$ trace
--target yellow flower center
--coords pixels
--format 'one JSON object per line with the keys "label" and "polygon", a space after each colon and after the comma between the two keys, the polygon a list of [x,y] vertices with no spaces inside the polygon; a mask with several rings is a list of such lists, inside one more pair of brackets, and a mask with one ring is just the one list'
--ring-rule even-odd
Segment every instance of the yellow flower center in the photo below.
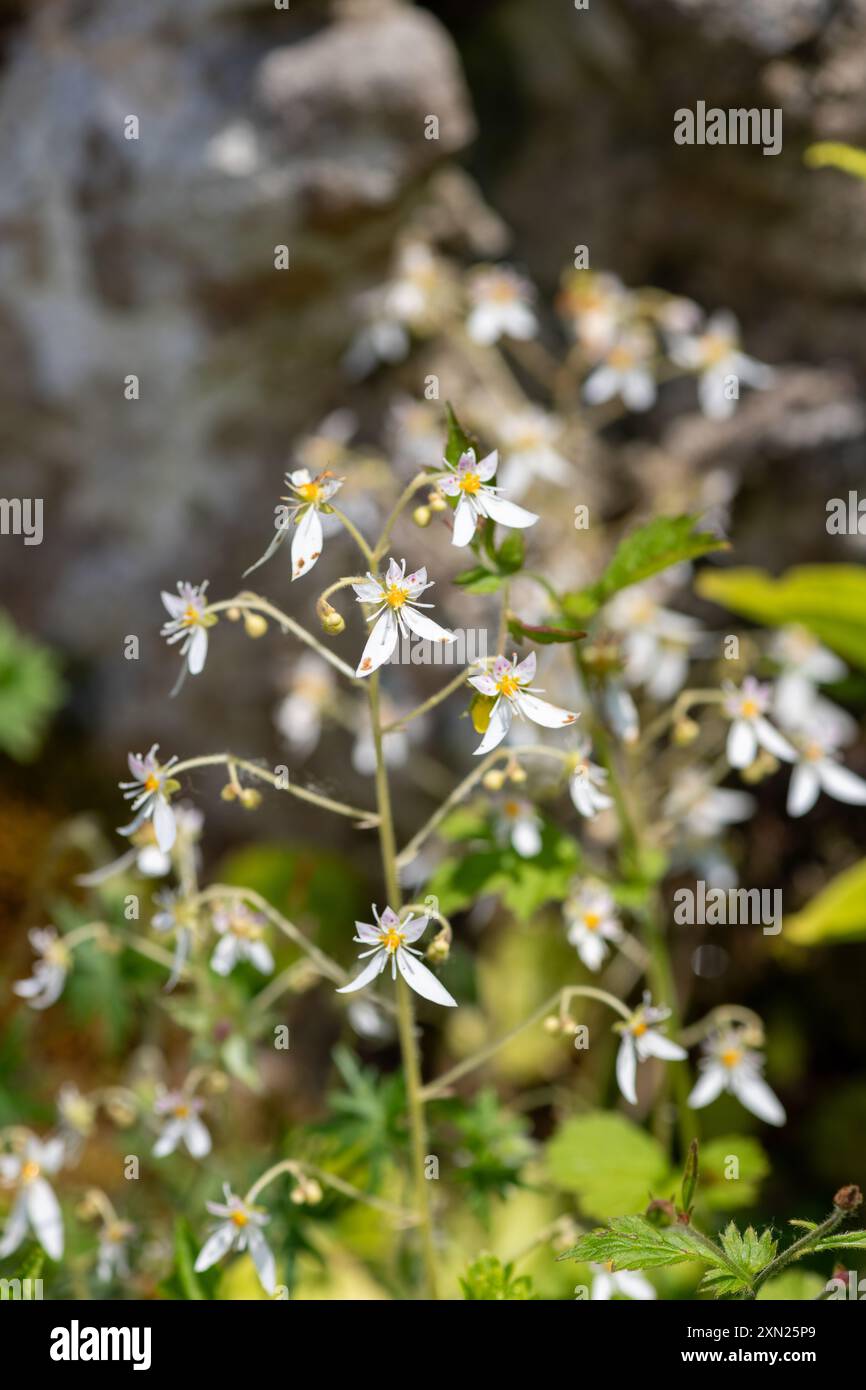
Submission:
{"label": "yellow flower center", "polygon": [[382,938],[382,945],[387,952],[394,953],[401,946],[405,938],[405,934],[400,931],[396,928],[389,928]]}
{"label": "yellow flower center", "polygon": [[503,809],[505,816],[512,819],[516,819],[520,814],[520,804],[512,799],[504,803]]}
{"label": "yellow flower center", "polygon": [[705,365],[712,365],[717,363],[728,355],[732,346],[726,338],[711,334],[704,337],[701,344],[703,358]]}
{"label": "yellow flower center", "polygon": [[233,1224],[240,1228],[245,1227],[249,1221],[249,1217],[246,1211],[240,1208],[233,1211],[230,1218]]}
{"label": "yellow flower center", "polygon": [[40,1174],[40,1167],[34,1160],[27,1160],[23,1165],[21,1170],[20,1179],[23,1184],[29,1184],[36,1180]]}
{"label": "yellow flower center", "polygon": [[320,502],[322,493],[321,487],[317,482],[313,481],[308,483],[299,485],[296,490],[299,496],[306,502],[316,505]]}
{"label": "yellow flower center", "polygon": [[741,701],[741,716],[748,719],[756,718],[760,712],[758,704],[754,699],[747,697]]}
{"label": "yellow flower center", "polygon": [[732,1047],[724,1050],[721,1054],[721,1060],[724,1066],[731,1069],[739,1065],[742,1060],[743,1054],[739,1048]]}
{"label": "yellow flower center", "polygon": [[629,348],[622,346],[616,346],[610,352],[608,358],[609,365],[615,369],[622,370],[626,370],[633,366],[635,361],[634,352]]}
{"label": "yellow flower center", "polygon": [[230,925],[230,929],[233,935],[238,938],[244,940],[258,940],[262,935],[262,929],[257,923],[248,921],[242,918],[233,918]]}
{"label": "yellow flower center", "polygon": [[501,694],[507,697],[513,697],[519,690],[519,683],[515,677],[510,673],[503,676],[497,683],[497,688]]}
{"label": "yellow flower center", "polygon": [[634,1037],[642,1037],[648,1030],[648,1025],[642,1020],[636,1020],[631,1026],[631,1031]]}
{"label": "yellow flower center", "polygon": [[147,777],[143,785],[145,790],[150,793],[158,792],[160,785],[160,781],[159,776],[152,771]]}
{"label": "yellow flower center", "polygon": [[407,588],[398,584],[390,584],[385,592],[385,603],[393,610],[401,608],[407,601],[409,597],[409,592]]}
{"label": "yellow flower center", "polygon": [[183,625],[188,626],[195,626],[200,620],[200,616],[199,611],[191,604],[185,609],[181,620]]}
{"label": "yellow flower center", "polygon": [[601,921],[601,915],[591,911],[584,914],[584,926],[590,931],[595,931],[599,928]]}
{"label": "yellow flower center", "polygon": [[458,483],[460,489],[463,493],[473,495],[479,492],[481,485],[481,481],[477,473],[469,471],[461,476]]}
{"label": "yellow flower center", "polygon": [[820,744],[813,742],[809,742],[804,749],[804,757],[809,761],[818,761],[824,756],[824,751]]}
{"label": "yellow flower center", "polygon": [[174,1108],[173,1112],[176,1118],[181,1119],[187,1118],[190,1113],[190,1107],[185,1103],[179,1103]]}

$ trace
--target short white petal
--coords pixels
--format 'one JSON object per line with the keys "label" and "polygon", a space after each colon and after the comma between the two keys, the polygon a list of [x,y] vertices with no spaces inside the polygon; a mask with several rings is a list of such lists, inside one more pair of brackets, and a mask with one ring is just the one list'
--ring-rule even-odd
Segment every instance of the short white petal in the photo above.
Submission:
{"label": "short white petal", "polygon": [[534,819],[527,817],[518,821],[514,826],[511,837],[512,846],[519,855],[524,858],[531,858],[536,856],[540,851],[542,844],[541,834],[537,823]]}

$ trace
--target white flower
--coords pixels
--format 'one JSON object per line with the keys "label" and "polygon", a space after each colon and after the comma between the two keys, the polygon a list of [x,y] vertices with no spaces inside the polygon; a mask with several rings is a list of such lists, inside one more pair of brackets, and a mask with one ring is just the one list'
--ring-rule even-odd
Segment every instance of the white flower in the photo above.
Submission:
{"label": "white flower", "polygon": [[206,592],[208,580],[198,585],[178,581],[176,596],[162,590],[161,597],[170,619],[161,629],[161,635],[167,639],[169,646],[181,641],[180,653],[185,662],[182,675],[188,670],[190,675],[199,674],[204,667],[208,648],[208,629],[216,620],[215,615],[208,615]]}
{"label": "white flower", "polygon": [[104,1283],[109,1283],[115,1278],[126,1278],[130,1271],[127,1248],[128,1243],[136,1231],[131,1223],[113,1219],[104,1223],[100,1236],[97,1255],[97,1278]]}
{"label": "white flower", "polygon": [[567,935],[568,942],[575,947],[583,964],[592,971],[598,971],[608,954],[607,942],[617,943],[622,937],[622,929],[616,914],[616,907],[612,896],[603,885],[589,882],[583,885],[577,893],[566,902],[564,911],[569,924]]}
{"label": "white flower", "polygon": [[214,950],[210,962],[211,968],[220,975],[227,976],[239,961],[248,960],[261,974],[271,974],[274,969],[274,960],[269,948],[263,939],[264,919],[260,914],[255,914],[244,904],[238,903],[230,906],[215,908],[213,915],[213,925],[221,938]]}
{"label": "white flower", "polygon": [[408,944],[419,939],[428,925],[428,917],[424,915],[415,920],[412,914],[403,923],[390,907],[386,907],[380,918],[377,908],[373,906],[375,925],[356,922],[357,935],[352,939],[372,948],[361,953],[359,959],[370,957],[369,962],[351,983],[339,989],[337,993],[350,993],[363,988],[382,973],[390,958],[392,978],[396,979],[397,969],[409,986],[423,997],[437,1004],[456,1007],[456,1002],[432,972],[416,958],[421,953]]}
{"label": "white flower", "polygon": [[735,318],[729,311],[719,311],[708,318],[704,333],[697,335],[673,336],[670,355],[677,365],[699,374],[698,394],[703,414],[714,419],[726,419],[732,415],[736,407],[737,396],[729,390],[729,385],[743,383],[759,389],[766,389],[775,378],[772,369],[743,353],[739,347],[739,328]]}
{"label": "white flower", "polygon": [[516,799],[508,799],[497,809],[497,831],[500,837],[508,840],[518,855],[523,858],[533,858],[538,854],[542,846],[541,828],[542,824],[541,819],[530,802]]}
{"label": "white flower", "polygon": [[290,529],[294,528],[291,547],[292,581],[297,580],[313,568],[322,552],[324,540],[320,513],[323,508],[327,509],[331,500],[341,487],[344,479],[336,478],[327,469],[314,477],[307,468],[299,468],[285,475],[285,481],[292,493],[280,499],[286,505],[278,509],[278,518],[274,536],[262,556],[244,572],[244,578],[269,560],[283,542]]}
{"label": "white flower", "polygon": [[378,605],[368,620],[374,624],[357,669],[357,676],[367,676],[388,661],[401,635],[406,637],[410,631],[423,640],[450,644],[457,640],[455,634],[441,627],[418,610],[434,606],[418,603],[420,595],[433,585],[433,581],[428,581],[425,567],[407,575],[405,559],[399,566],[392,557],[384,581],[368,573],[366,581],[352,585],[359,603]]}
{"label": "white flower", "polygon": [[497,423],[496,430],[506,456],[501,469],[501,483],[513,496],[522,497],[535,480],[562,486],[571,480],[572,472],[571,465],[556,448],[556,443],[562,432],[562,425],[557,417],[535,407],[529,408],[507,415]]}
{"label": "white flower", "polygon": [[232,1249],[239,1252],[248,1251],[253,1261],[262,1287],[268,1295],[274,1295],[276,1283],[276,1270],[274,1257],[260,1229],[270,1220],[261,1210],[247,1204],[232,1192],[228,1184],[223,1185],[225,1204],[207,1201],[208,1212],[222,1219],[201,1249],[195,1263],[195,1271],[201,1273],[211,1267]]}
{"label": "white flower", "polygon": [[786,1119],[784,1108],[761,1075],[764,1057],[746,1047],[742,1030],[732,1029],[718,1034],[704,1045],[706,1056],[699,1064],[701,1074],[686,1102],[692,1108],[701,1108],[709,1104],[726,1090],[733,1094],[745,1108],[769,1124],[782,1126]]}
{"label": "white flower", "polygon": [[423,328],[429,325],[435,311],[437,302],[447,291],[447,283],[443,277],[442,263],[424,242],[411,242],[403,246],[398,253],[396,273],[385,291],[386,311],[396,319],[414,328]]}
{"label": "white flower", "polygon": [[728,680],[721,685],[724,693],[723,709],[731,721],[726,746],[726,754],[731,767],[737,769],[747,768],[754,760],[760,746],[772,755],[786,761],[795,761],[796,754],[791,745],[764,715],[772,697],[769,684],[760,685],[754,677],[748,676],[739,690]]}
{"label": "white flower", "polygon": [[[153,824],[147,821],[129,836],[132,847],[125,853],[114,860],[89,873],[76,876],[75,881],[79,886],[92,887],[97,886],[133,867],[142,876],[148,878],[160,878],[169,873],[172,866],[172,855],[159,849]],[[200,837],[204,821],[202,813],[190,804],[180,804],[175,811],[176,828],[178,836],[186,836],[192,843]]]}
{"label": "white flower", "polygon": [[[819,699],[816,686],[842,680],[848,672],[845,663],[826,647],[806,629],[798,625],[790,625],[774,633],[769,650],[771,656],[782,668],[775,687],[773,709],[776,717],[784,727],[804,727],[822,706],[826,708],[829,703]],[[856,733],[856,723],[840,710],[840,723],[849,731],[852,738]]]}
{"label": "white flower", "polygon": [[583,384],[583,397],[589,405],[604,404],[618,395],[629,410],[638,412],[647,410],[655,403],[658,387],[651,367],[656,349],[651,333],[639,326],[631,326],[623,330],[616,340],[606,351],[600,364],[594,368]]}
{"label": "white flower", "polygon": [[381,286],[355,297],[355,306],[361,325],[350,343],[342,364],[348,376],[356,380],[362,379],[375,370],[380,363],[393,364],[405,359],[412,343],[405,326],[394,314],[388,303],[390,290],[388,286]]}
{"label": "white flower", "polygon": [[534,651],[517,665],[516,653],[511,661],[500,655],[493,662],[491,672],[469,678],[469,683],[481,694],[495,701],[490,711],[488,727],[480,745],[475,751],[476,756],[485,754],[497,746],[506,737],[515,713],[543,727],[558,728],[575,723],[578,715],[537,698],[538,690],[530,685],[536,670],[536,657]]}
{"label": "white flower", "polygon": [[756,804],[755,799],[746,792],[713,786],[708,773],[697,769],[685,768],[676,773],[664,805],[664,813],[680,823],[694,839],[712,839],[729,825],[745,821],[753,814]]}
{"label": "white flower", "polygon": [[436,480],[441,491],[448,496],[459,498],[454,515],[452,544],[461,547],[468,545],[474,537],[478,521],[487,518],[511,528],[522,529],[534,525],[539,519],[537,515],[499,496],[500,488],[489,485],[489,480],[496,474],[499,454],[495,451],[477,463],[474,448],[462,454],[455,467],[445,461],[447,471],[438,475]]}
{"label": "white flower", "polygon": [[606,770],[590,760],[591,745],[588,739],[581,739],[578,745],[575,764],[569,778],[569,793],[578,813],[591,820],[599,811],[608,809],[614,805],[613,800],[604,789],[608,775]]}
{"label": "white flower", "polygon": [[637,1272],[625,1271],[614,1271],[605,1265],[591,1264],[590,1267],[593,1272],[593,1280],[590,1293],[590,1301],[604,1301],[612,1299],[616,1294],[621,1294],[630,1299],[640,1301],[654,1300],[658,1297],[655,1288],[644,1276]]}
{"label": "white flower", "polygon": [[529,282],[508,267],[487,267],[474,270],[469,282],[469,296],[473,306],[467,321],[467,332],[474,341],[483,345],[491,345],[503,336],[524,340],[534,338],[538,329],[538,323],[531,305],[534,292]]}
{"label": "white flower", "polygon": [[42,1173],[53,1175],[60,1169],[64,1158],[64,1146],[61,1138],[56,1137],[43,1142],[31,1135],[27,1140],[21,1153],[0,1155],[0,1189],[11,1187],[14,1193],[12,1205],[0,1243],[0,1259],[4,1259],[18,1249],[29,1230],[50,1257],[57,1262],[62,1258],[64,1246],[62,1213],[56,1196]]}
{"label": "white flower", "polygon": [[611,628],[622,634],[626,679],[633,685],[644,685],[649,697],[662,703],[670,700],[685,684],[688,674],[690,650],[700,638],[700,626],[695,620],[666,608],[656,601],[656,587],[649,583],[634,585],[622,591],[605,606],[605,616]]}
{"label": "white flower", "polygon": [[171,769],[178,760],[174,755],[164,766],[158,763],[156,756],[159,745],[155,743],[146,755],[128,754],[128,764],[134,780],[118,784],[124,793],[124,799],[130,801],[134,819],[128,826],[119,829],[119,834],[130,835],[148,820],[152,820],[158,849],[167,854],[174,845],[177,831],[175,817],[168,798],[177,785],[171,777]]}
{"label": "white flower", "polygon": [[182,1141],[190,1156],[196,1159],[204,1158],[211,1151],[212,1143],[209,1131],[199,1116],[204,1104],[199,1098],[189,1096],[182,1091],[170,1091],[158,1097],[154,1105],[155,1115],[168,1117],[162,1128],[153,1150],[153,1155],[158,1158],[171,1155]]}
{"label": "white flower", "polygon": [[570,271],[557,298],[557,309],[568,320],[577,341],[591,358],[598,359],[612,345],[621,326],[631,309],[632,297],[618,277],[610,273],[598,273],[587,270]]}
{"label": "white flower", "polygon": [[154,901],[159,910],[152,916],[151,923],[152,928],[162,934],[174,933],[175,947],[171,972],[165,987],[166,992],[172,992],[182,975],[184,966],[190,954],[194,935],[195,913],[189,909],[179,892],[165,889],[154,895]]}
{"label": "white flower", "polygon": [[866,781],[840,764],[836,756],[837,742],[828,732],[812,729],[797,739],[798,759],[792,772],[787,799],[787,812],[792,817],[802,816],[812,809],[822,791],[837,800],[850,805],[866,805]]}
{"label": "white flower", "polygon": [[670,1016],[671,1010],[652,1006],[648,991],[639,1007],[627,1023],[614,1026],[622,1035],[616,1061],[616,1076],[620,1091],[630,1104],[637,1104],[636,1081],[637,1064],[652,1056],[666,1060],[684,1060],[687,1055],[685,1049],[672,1041],[659,1031],[658,1025]]}
{"label": "white flower", "polygon": [[34,963],[31,977],[14,983],[13,990],[15,994],[27,1000],[31,1008],[39,1010],[46,1009],[55,1003],[62,994],[71,962],[71,954],[54,927],[31,929],[28,933],[28,940],[39,958]]}
{"label": "white flower", "polygon": [[605,682],[602,691],[602,703],[605,716],[615,736],[625,745],[633,745],[639,738],[640,728],[638,711],[632,696],[621,679],[613,678]]}
{"label": "white flower", "polygon": [[274,718],[277,729],[286,740],[293,754],[301,760],[316,749],[321,734],[323,714],[333,699],[335,684],[331,668],[313,654],[302,654],[295,664],[292,673],[292,688],[278,706]]}

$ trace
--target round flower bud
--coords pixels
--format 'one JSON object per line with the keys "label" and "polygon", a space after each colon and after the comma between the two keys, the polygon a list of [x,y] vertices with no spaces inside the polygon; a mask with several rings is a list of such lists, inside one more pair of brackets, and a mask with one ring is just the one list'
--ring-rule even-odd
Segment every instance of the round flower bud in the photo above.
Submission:
{"label": "round flower bud", "polygon": [[323,616],[322,621],[323,630],[329,635],[334,636],[340,635],[345,629],[345,621],[341,614],[332,608],[328,613]]}
{"label": "round flower bud", "polygon": [[415,524],[420,528],[426,528],[430,524],[432,517],[431,509],[425,505],[419,505],[413,512],[412,517]]}
{"label": "round flower bud", "polygon": [[681,718],[675,724],[673,730],[673,742],[680,747],[686,747],[693,743],[699,734],[700,728],[697,722],[689,718]]}
{"label": "round flower bud", "polygon": [[525,783],[527,779],[527,775],[524,769],[516,761],[508,765],[506,775],[511,782],[518,785]]}
{"label": "round flower bud", "polygon": [[236,607],[231,607],[226,612],[226,618],[232,622],[237,622],[241,616],[241,610]]}
{"label": "round flower bud", "polygon": [[427,505],[431,512],[443,512],[447,507],[447,503],[441,493],[437,491],[431,491],[427,500]]}
{"label": "round flower bud", "polygon": [[239,799],[244,808],[248,810],[256,809],[261,803],[262,799],[262,795],[257,789],[251,788],[243,788],[239,794]]}
{"label": "round flower bud", "polygon": [[484,776],[482,780],[485,788],[492,792],[497,792],[501,790],[505,781],[505,773],[500,769],[490,769]]}
{"label": "round flower bud", "polygon": [[233,783],[227,783],[221,790],[221,799],[227,802],[234,801],[238,795],[238,789]]}
{"label": "round flower bud", "polygon": [[258,638],[266,633],[268,626],[267,621],[261,614],[245,611],[244,614],[244,624],[247,635],[251,638]]}
{"label": "round flower bud", "polygon": [[561,1030],[561,1026],[559,1018],[555,1015],[551,1015],[546,1018],[543,1025],[546,1032],[551,1035],[558,1035]]}

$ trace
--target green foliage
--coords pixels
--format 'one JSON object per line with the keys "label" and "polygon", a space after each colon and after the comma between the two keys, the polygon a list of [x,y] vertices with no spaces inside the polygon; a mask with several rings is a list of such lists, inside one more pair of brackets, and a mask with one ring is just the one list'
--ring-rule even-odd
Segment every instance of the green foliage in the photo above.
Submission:
{"label": "green foliage", "polygon": [[[575,1245],[558,1258],[610,1264],[617,1270],[638,1270],[673,1265],[686,1261],[711,1259],[711,1251],[692,1228],[678,1224],[660,1228],[639,1214],[612,1218],[608,1227],[590,1232],[580,1237]],[[712,1263],[723,1266],[724,1262],[719,1252],[712,1254]]]}
{"label": "green foliage", "polygon": [[710,533],[696,530],[697,517],[687,515],[676,517],[659,517],[639,528],[621,541],[600,580],[585,589],[566,595],[562,609],[568,618],[581,621],[589,617],[618,592],[674,565],[727,547],[727,543]]}
{"label": "green foliage", "polygon": [[474,446],[473,441],[460,424],[450,403],[446,403],[446,413],[447,435],[444,457],[449,464],[456,467],[462,454]]}
{"label": "green foliage", "polygon": [[[702,1208],[724,1211],[752,1204],[757,1198],[760,1183],[770,1170],[769,1160],[760,1142],[751,1136],[729,1135],[704,1142],[701,1147],[701,1173],[699,1198]],[[735,1179],[728,1178],[725,1172],[730,1155],[736,1157],[739,1165],[739,1176]]]}
{"label": "green foliage", "polygon": [[602,1218],[644,1208],[650,1196],[672,1190],[676,1180],[663,1149],[657,1140],[622,1115],[605,1111],[593,1111],[568,1119],[548,1144],[546,1155],[548,1172],[557,1186],[578,1196],[582,1210],[591,1215]]}
{"label": "green foliage", "polygon": [[817,142],[807,147],[804,153],[804,163],[813,168],[832,167],[866,182],[866,151],[842,142]]}
{"label": "green foliage", "polygon": [[706,570],[696,577],[695,589],[699,595],[754,621],[769,626],[796,624],[803,626],[853,664],[866,670],[866,570],[859,565],[802,565],[791,569],[777,579],[757,568],[739,568],[720,571]]}
{"label": "green foliage", "polygon": [[571,643],[586,637],[586,631],[572,627],[548,624],[538,625],[527,624],[514,614],[510,614],[508,620],[508,632],[518,641],[529,641],[537,645],[545,645]]}
{"label": "green foliage", "polygon": [[527,1276],[513,1277],[513,1264],[502,1265],[499,1259],[491,1255],[483,1255],[469,1266],[465,1275],[460,1278],[465,1300],[484,1301],[530,1301],[538,1298],[532,1288],[532,1280]]}
{"label": "green foliage", "polygon": [[498,845],[489,830],[485,832],[481,847],[469,849],[462,857],[447,857],[439,865],[428,882],[427,891],[439,899],[440,910],[448,916],[469,906],[481,895],[498,894],[504,904],[521,922],[528,922],[548,902],[566,900],[573,878],[581,863],[580,849],[576,841],[550,824],[543,824],[541,850],[533,858],[522,858],[510,844]]}
{"label": "green foliage", "polygon": [[330,1117],[319,1128],[338,1142],[341,1149],[349,1151],[361,1162],[369,1165],[374,1185],[378,1185],[394,1156],[405,1148],[405,1089],[402,1075],[398,1073],[383,1077],[374,1069],[363,1067],[348,1049],[339,1047],[334,1050],[333,1060],[346,1089],[330,1092],[328,1098]]}
{"label": "green foliage", "polygon": [[862,859],[834,878],[804,907],[785,922],[785,940],[790,943],[808,946],[824,944],[845,940],[862,940],[866,935],[866,859]]}
{"label": "green foliage", "polygon": [[741,1233],[731,1221],[721,1235],[720,1242],[728,1264],[723,1266],[711,1261],[712,1267],[705,1275],[699,1287],[711,1291],[718,1297],[735,1295],[751,1289],[755,1276],[775,1258],[777,1245],[770,1231],[766,1230],[759,1235],[751,1225]]}
{"label": "green foliage", "polygon": [[49,721],[60,706],[64,694],[56,657],[49,649],[21,635],[7,616],[0,613],[0,750],[19,761],[28,761],[37,755],[42,745]]}
{"label": "green foliage", "polygon": [[787,1269],[777,1276],[767,1280],[761,1287],[756,1296],[758,1301],[814,1301],[825,1288],[826,1282],[823,1277],[811,1271],[800,1269]]}
{"label": "green foliage", "polygon": [[530,1126],[525,1117],[512,1113],[500,1104],[494,1090],[482,1090],[470,1103],[463,1100],[444,1102],[444,1115],[456,1132],[454,1176],[467,1193],[469,1202],[481,1218],[486,1220],[489,1214],[491,1198],[503,1199],[514,1188],[522,1185],[521,1170],[535,1152],[528,1136]]}

